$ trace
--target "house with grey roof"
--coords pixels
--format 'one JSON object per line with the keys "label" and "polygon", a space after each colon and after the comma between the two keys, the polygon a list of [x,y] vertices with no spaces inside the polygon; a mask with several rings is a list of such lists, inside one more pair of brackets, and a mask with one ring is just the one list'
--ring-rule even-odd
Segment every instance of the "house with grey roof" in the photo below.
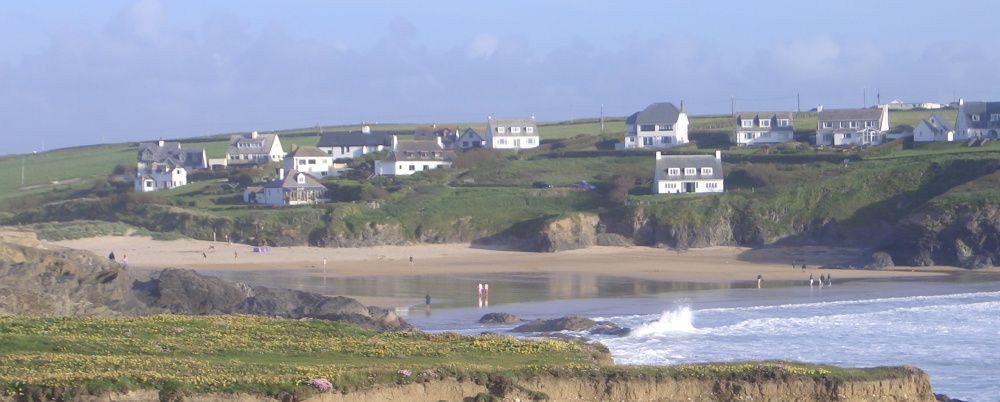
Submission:
{"label": "house with grey roof", "polygon": [[484,141],[487,148],[500,149],[515,149],[513,150],[536,148],[540,145],[540,137],[534,116],[527,118],[503,119],[488,116]]}
{"label": "house with grey roof", "polygon": [[715,155],[665,155],[657,151],[655,155],[655,168],[653,186],[653,193],[658,194],[705,193],[720,193],[724,191],[724,179],[721,156],[721,151],[716,150]]}
{"label": "house with grey roof", "polygon": [[929,117],[921,120],[913,130],[913,140],[916,142],[950,142],[956,140],[956,133],[946,118],[940,114],[933,114]]}
{"label": "house with grey roof", "polygon": [[281,162],[285,155],[278,134],[261,134],[256,131],[246,134],[237,134],[231,136],[227,150],[227,165],[260,165],[272,162]]}
{"label": "house with grey roof", "polygon": [[283,169],[279,169],[278,178],[260,187],[248,187],[244,193],[244,202],[256,204],[281,205],[321,204],[330,201],[329,190],[314,177],[306,173],[293,170],[287,172]]}
{"label": "house with grey roof", "polygon": [[347,166],[343,163],[335,163],[335,158],[317,147],[311,146],[299,146],[287,154],[283,161],[282,167],[287,171],[296,171],[306,173],[321,179],[330,176],[339,176]]}
{"label": "house with grey roof", "polygon": [[985,138],[996,139],[1000,138],[1000,102],[990,102],[976,101],[966,102],[960,98],[958,106],[958,114],[955,126],[955,132],[956,140],[964,140],[972,138]]}
{"label": "house with grey roof", "polygon": [[433,169],[451,167],[456,157],[453,151],[444,149],[439,138],[435,141],[422,141],[418,140],[400,141],[396,136],[392,136],[392,147],[384,160],[375,160],[374,174],[382,176],[411,175],[418,172]]}
{"label": "house with grey roof", "polygon": [[140,143],[138,148],[136,176],[134,182],[135,192],[149,192],[182,186],[187,184],[187,171],[207,169],[207,160],[204,148],[194,149],[182,149],[180,142],[168,142],[161,140],[155,142]]}
{"label": "house with grey roof", "polygon": [[616,145],[616,149],[649,149],[668,148],[688,143],[688,135],[689,121],[682,101],[680,109],[668,102],[663,103],[653,103],[641,111],[634,113],[626,119],[627,130],[625,134],[624,143]]}
{"label": "house with grey roof", "polygon": [[732,140],[734,144],[742,146],[773,145],[793,140],[793,113],[789,112],[740,112],[735,115],[736,124]]}
{"label": "house with grey roof", "polygon": [[457,148],[466,149],[484,147],[485,140],[481,134],[480,136],[480,131],[486,131],[481,128],[478,132],[475,128],[468,127],[456,141]]}
{"label": "house with grey roof", "polygon": [[817,122],[816,145],[837,146],[847,146],[856,145],[860,146],[880,144],[888,139],[887,134],[889,130],[889,115],[888,108],[883,106],[879,108],[845,109],[820,109],[817,114]]}
{"label": "house with grey roof", "polygon": [[415,127],[414,136],[414,140],[436,141],[437,137],[441,139],[442,146],[446,149],[452,149],[456,147],[456,142],[460,134],[458,125],[440,125],[435,124],[431,125],[422,125]]}
{"label": "house with grey roof", "polygon": [[363,126],[360,131],[346,131],[322,133],[316,147],[337,159],[346,158],[353,158],[360,157],[366,154],[381,151],[387,149],[392,146],[392,135],[387,131],[375,131],[371,130],[370,126]]}

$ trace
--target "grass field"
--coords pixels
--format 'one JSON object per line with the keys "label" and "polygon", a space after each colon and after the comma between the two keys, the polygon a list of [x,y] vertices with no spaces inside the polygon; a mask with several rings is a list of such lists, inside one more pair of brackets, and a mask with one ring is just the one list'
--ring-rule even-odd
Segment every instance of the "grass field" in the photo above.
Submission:
{"label": "grass field", "polygon": [[345,392],[381,384],[402,384],[431,381],[444,377],[464,379],[484,384],[499,377],[528,376],[544,373],[585,378],[598,374],[615,374],[617,378],[646,377],[753,379],[774,375],[873,380],[909,375],[906,368],[851,369],[783,362],[709,364],[656,367],[619,367],[605,364],[607,356],[591,345],[557,340],[522,340],[492,333],[475,336],[413,332],[375,332],[348,325],[319,320],[289,320],[244,316],[216,316],[200,317],[159,315],[136,318],[47,318],[0,316],[0,393],[26,400],[71,400],[73,396],[139,389],[162,390],[179,394],[200,393],[255,393],[271,395],[288,394],[304,397],[318,390],[308,383],[319,378],[328,381],[336,392]]}

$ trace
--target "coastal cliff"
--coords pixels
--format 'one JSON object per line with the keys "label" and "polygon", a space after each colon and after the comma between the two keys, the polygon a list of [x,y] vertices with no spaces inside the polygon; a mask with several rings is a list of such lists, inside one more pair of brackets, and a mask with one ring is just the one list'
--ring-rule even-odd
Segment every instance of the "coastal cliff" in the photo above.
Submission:
{"label": "coastal cliff", "polygon": [[[283,397],[249,394],[203,394],[181,395],[145,390],[96,396],[82,396],[72,400],[83,402],[160,402],[164,397],[179,402],[225,401],[230,402],[272,402],[277,401],[330,402],[405,401],[503,401],[507,402],[540,400],[553,401],[615,401],[650,402],[733,401],[787,402],[861,401],[872,402],[937,402],[927,375],[918,369],[910,368],[907,376],[878,380],[847,380],[794,376],[766,379],[662,378],[651,376],[627,376],[618,374],[566,376],[542,375],[525,378],[508,378],[479,381],[468,379],[446,378],[416,383],[382,386],[352,390],[346,393],[338,392],[319,393],[304,399],[298,399],[290,395]],[[14,402],[16,399],[0,397],[0,402]]]}

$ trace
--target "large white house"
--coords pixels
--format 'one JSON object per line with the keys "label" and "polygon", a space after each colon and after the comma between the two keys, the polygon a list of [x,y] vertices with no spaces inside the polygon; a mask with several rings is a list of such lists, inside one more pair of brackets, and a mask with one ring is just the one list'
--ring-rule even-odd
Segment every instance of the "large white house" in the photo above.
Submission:
{"label": "large white house", "polygon": [[314,177],[306,173],[292,170],[286,173],[284,169],[280,169],[277,180],[272,181],[261,187],[248,187],[244,193],[244,202],[249,203],[276,205],[286,205],[319,204],[330,201],[328,189],[324,186]]}
{"label": "large white house", "polygon": [[653,103],[644,109],[629,116],[626,121],[627,129],[623,144],[616,145],[616,149],[645,149],[668,148],[688,143],[688,135],[689,121],[682,101],[679,109],[670,102],[664,103]]}
{"label": "large white house", "polygon": [[921,120],[913,131],[913,140],[916,142],[949,142],[957,140],[956,133],[945,117],[939,114],[932,114],[929,118]]}
{"label": "large white house", "polygon": [[721,157],[721,151],[717,150],[714,156],[708,155],[664,155],[657,151],[655,155],[655,167],[653,189],[654,194],[709,193],[720,193],[724,191],[724,178]]}
{"label": "large white house", "polygon": [[324,152],[332,156],[336,159],[345,158],[353,158],[360,157],[369,153],[381,151],[392,146],[392,135],[386,131],[372,131],[369,126],[363,126],[361,131],[331,132],[322,134],[318,142],[317,147]]}
{"label": "large white house", "polygon": [[817,112],[817,124],[816,145],[839,146],[860,145],[878,145],[886,140],[889,129],[889,114],[887,105],[879,108],[847,109],[822,109]]}
{"label": "large white house", "polygon": [[1000,102],[984,102],[978,101],[966,102],[960,98],[958,107],[959,109],[957,119],[955,126],[956,140],[963,140],[971,138],[987,138],[996,139],[1000,138]]}
{"label": "large white house", "polygon": [[534,115],[529,118],[513,119],[499,119],[488,116],[485,137],[485,145],[487,148],[500,149],[524,149],[537,148],[540,144],[540,138]]}
{"label": "large white house", "polygon": [[204,149],[182,149],[180,142],[167,142],[160,140],[156,142],[139,143],[137,159],[137,170],[133,188],[138,192],[147,192],[168,189],[182,186],[187,184],[187,172],[193,170],[207,169],[207,159]]}
{"label": "large white house", "polygon": [[284,159],[282,166],[285,171],[296,171],[306,173],[321,179],[328,176],[336,175],[345,168],[345,164],[341,163],[340,164],[333,162],[336,158],[323,151],[316,147],[310,146],[300,146],[287,154]]}
{"label": "large white house", "polygon": [[285,153],[282,147],[278,134],[259,134],[256,130],[248,134],[239,134],[231,136],[227,150],[227,164],[232,165],[256,165],[265,164],[271,162],[279,162],[283,160]]}
{"label": "large white house", "polygon": [[381,176],[411,175],[418,172],[426,170],[451,167],[456,156],[453,151],[444,149],[439,138],[435,141],[422,141],[418,140],[404,141],[399,141],[396,136],[392,136],[392,147],[385,159],[375,161],[374,173]]}
{"label": "large white house", "polygon": [[789,112],[740,112],[735,115],[736,125],[733,135],[733,143],[743,146],[765,145],[778,144],[793,140],[793,114]]}

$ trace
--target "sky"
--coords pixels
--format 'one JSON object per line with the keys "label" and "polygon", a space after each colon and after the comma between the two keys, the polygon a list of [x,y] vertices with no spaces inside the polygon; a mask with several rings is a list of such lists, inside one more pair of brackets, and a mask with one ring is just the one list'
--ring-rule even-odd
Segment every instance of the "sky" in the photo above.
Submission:
{"label": "sky", "polygon": [[591,1],[585,0],[509,1],[172,0],[0,1],[0,155],[21,154],[83,145],[187,138],[214,134],[367,123],[485,123],[488,116],[507,118],[534,116],[540,122],[599,117],[624,117],[655,102],[683,103],[688,114],[727,114],[736,111],[794,111],[815,108],[855,108],[898,99],[909,103],[1000,99],[1000,53],[985,50],[1000,48],[1000,2],[993,0],[942,2],[880,0],[823,2],[790,0],[726,1]]}

